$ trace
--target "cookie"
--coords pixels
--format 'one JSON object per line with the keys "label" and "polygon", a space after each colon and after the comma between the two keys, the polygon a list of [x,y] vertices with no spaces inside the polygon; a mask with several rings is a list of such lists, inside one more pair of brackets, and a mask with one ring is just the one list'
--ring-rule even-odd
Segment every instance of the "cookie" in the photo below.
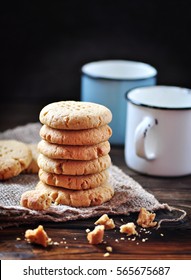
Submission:
{"label": "cookie", "polygon": [[110,144],[108,141],[93,145],[89,146],[78,146],[64,145],[52,144],[44,140],[41,140],[38,145],[38,148],[39,152],[48,157],[54,159],[60,159],[81,160],[91,160],[106,155],[110,152]]}
{"label": "cookie", "polygon": [[72,175],[62,175],[51,173],[46,172],[41,169],[39,171],[39,180],[49,185],[66,188],[68,189],[79,190],[83,190],[97,187],[103,184],[107,181],[108,177],[108,172],[109,171],[105,170],[99,173],[87,175],[76,175],[78,176]]}
{"label": "cookie", "polygon": [[61,102],[56,102],[49,104],[42,109],[39,116],[41,123],[56,129],[77,130],[95,128],[105,125],[111,122],[112,118],[112,114],[110,110],[106,107],[102,105],[94,103],[89,102],[73,101],[59,101]]}
{"label": "cookie", "polygon": [[55,159],[51,159],[41,154],[40,154],[38,158],[38,164],[40,168],[47,172],[58,174],[73,175],[85,175],[98,173],[108,168],[111,164],[111,159],[109,155],[104,156],[93,160],[86,160],[82,161],[76,160],[67,160]]}
{"label": "cookie", "polygon": [[37,162],[37,161],[39,154],[37,147],[37,144],[27,144],[27,145],[30,149],[32,153],[32,160],[28,167],[22,172],[24,173],[33,174],[37,174],[39,170],[39,168]]}
{"label": "cookie", "polygon": [[28,167],[32,159],[32,154],[30,148],[25,144],[19,141],[13,140],[1,140],[0,143],[0,180],[4,180],[18,175],[25,169]]}
{"label": "cookie", "polygon": [[92,145],[103,142],[108,141],[112,134],[112,130],[108,125],[104,125],[100,127],[96,128],[87,129],[79,130],[67,130],[55,129],[45,125],[43,125],[40,130],[40,134],[41,138],[51,143],[57,144],[68,145]]}
{"label": "cookie", "polygon": [[100,205],[107,201],[108,201],[113,197],[114,193],[114,188],[110,185],[107,183],[104,184],[95,188],[86,190],[78,190],[80,191],[73,190],[63,189],[65,188],[53,187],[48,185],[40,181],[36,186],[36,190],[48,194],[56,205],[60,204],[62,205],[66,205],[74,207],[86,207]]}
{"label": "cookie", "polygon": [[48,193],[37,191],[39,190],[31,190],[23,193],[21,197],[20,204],[21,206],[34,210],[45,210],[50,207],[52,203],[52,199],[51,198],[48,194]]}

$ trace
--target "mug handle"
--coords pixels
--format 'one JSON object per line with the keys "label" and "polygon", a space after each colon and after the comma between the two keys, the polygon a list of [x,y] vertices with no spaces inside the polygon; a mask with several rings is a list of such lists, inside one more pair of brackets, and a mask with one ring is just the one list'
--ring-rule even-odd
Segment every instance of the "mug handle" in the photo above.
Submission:
{"label": "mug handle", "polygon": [[137,127],[135,131],[135,149],[136,155],[147,160],[154,160],[156,157],[155,153],[152,151],[148,151],[150,150],[146,149],[146,139],[148,131],[155,125],[157,124],[157,120],[150,116],[146,116]]}

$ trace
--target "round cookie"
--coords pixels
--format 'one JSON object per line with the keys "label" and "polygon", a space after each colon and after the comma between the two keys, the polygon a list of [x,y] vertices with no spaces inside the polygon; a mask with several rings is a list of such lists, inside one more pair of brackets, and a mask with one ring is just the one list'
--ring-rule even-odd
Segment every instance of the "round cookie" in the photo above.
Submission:
{"label": "round cookie", "polygon": [[44,140],[41,140],[38,145],[38,148],[39,152],[48,157],[54,159],[60,159],[81,160],[91,160],[106,155],[110,152],[110,144],[108,141],[93,145],[89,146],[76,146],[66,145],[52,144]]}
{"label": "round cookie", "polygon": [[87,129],[79,130],[67,130],[55,129],[45,125],[43,125],[40,130],[40,134],[41,138],[51,143],[65,145],[93,145],[98,143],[107,141],[111,136],[112,134],[112,130],[108,125],[104,125],[100,127],[96,128]]}
{"label": "round cookie", "polygon": [[13,140],[0,140],[0,180],[3,180],[19,175],[23,170],[27,168],[32,160],[32,154],[30,148],[25,144],[19,141]]}
{"label": "round cookie", "polygon": [[89,102],[73,101],[59,101],[61,102],[56,102],[49,104],[42,109],[39,116],[41,123],[45,124],[50,127],[58,129],[73,130],[77,130],[95,128],[108,124],[112,119],[112,114],[110,110],[106,107],[102,105],[94,103]]}
{"label": "round cookie", "polygon": [[37,162],[37,161],[39,154],[37,147],[37,144],[27,144],[27,145],[30,149],[32,153],[32,160],[28,167],[23,171],[23,173],[32,174],[37,174],[39,170],[39,168]]}
{"label": "round cookie", "polygon": [[79,190],[83,190],[97,187],[103,184],[107,181],[108,177],[108,172],[109,171],[105,170],[99,173],[87,175],[80,175],[76,176],[72,175],[62,175],[51,173],[46,172],[41,169],[39,171],[39,177],[40,181],[52,186],[60,187],[68,189]]}
{"label": "round cookie", "polygon": [[63,189],[65,188],[53,187],[48,185],[40,181],[37,185],[35,189],[41,192],[48,193],[48,195],[56,205],[66,205],[74,207],[86,207],[100,205],[108,201],[113,197],[114,193],[114,188],[110,185],[107,183],[104,184],[95,188],[86,190],[78,190],[80,191],[73,190]]}
{"label": "round cookie", "polygon": [[76,160],[67,160],[55,159],[51,159],[41,154],[40,154],[38,158],[38,166],[42,169],[47,172],[58,174],[73,175],[85,175],[98,173],[108,168],[111,164],[111,159],[109,155],[103,156],[93,160],[86,160],[82,161]]}

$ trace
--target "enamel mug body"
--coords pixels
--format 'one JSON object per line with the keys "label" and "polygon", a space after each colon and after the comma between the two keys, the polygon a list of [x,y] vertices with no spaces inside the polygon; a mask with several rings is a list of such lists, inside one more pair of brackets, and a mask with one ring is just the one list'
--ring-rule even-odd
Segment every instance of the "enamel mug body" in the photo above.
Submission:
{"label": "enamel mug body", "polygon": [[126,116],[127,106],[126,107],[125,93],[132,88],[156,84],[156,78],[157,72],[155,68],[145,63],[125,60],[106,60],[102,61],[92,62],[86,64],[82,67],[81,86],[81,101],[93,102],[101,104],[107,107],[111,110],[113,118],[110,124],[113,132],[110,141],[111,144],[124,145],[125,139]]}
{"label": "enamel mug body", "polygon": [[128,108],[127,119],[127,125],[125,145],[125,160],[128,166],[134,170],[145,174],[157,176],[181,176],[191,174],[191,90],[189,89],[170,86],[152,86],[150,87],[138,88],[130,91],[127,95],[127,104]]}

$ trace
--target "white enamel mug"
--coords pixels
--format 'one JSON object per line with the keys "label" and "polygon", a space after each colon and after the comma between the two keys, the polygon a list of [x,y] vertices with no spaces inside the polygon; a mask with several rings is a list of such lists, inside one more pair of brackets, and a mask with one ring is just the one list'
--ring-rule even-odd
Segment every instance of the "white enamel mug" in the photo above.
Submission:
{"label": "white enamel mug", "polygon": [[126,125],[125,154],[125,161],[130,168],[141,173],[157,176],[181,176],[191,174],[191,90],[189,89],[171,86],[151,86],[134,89],[127,93],[127,104],[128,108]]}
{"label": "white enamel mug", "polygon": [[99,61],[87,63],[82,67],[81,88],[81,100],[84,101],[93,102],[101,104],[107,107],[111,110],[113,117],[111,122],[109,125],[111,126],[113,133],[110,139],[110,144],[120,145],[124,145],[125,139],[125,128],[126,112],[127,108],[125,100],[125,93],[129,90],[136,87],[154,85],[156,84],[156,78],[157,72],[155,68],[148,64],[140,62],[124,60],[102,60],[104,61]]}

